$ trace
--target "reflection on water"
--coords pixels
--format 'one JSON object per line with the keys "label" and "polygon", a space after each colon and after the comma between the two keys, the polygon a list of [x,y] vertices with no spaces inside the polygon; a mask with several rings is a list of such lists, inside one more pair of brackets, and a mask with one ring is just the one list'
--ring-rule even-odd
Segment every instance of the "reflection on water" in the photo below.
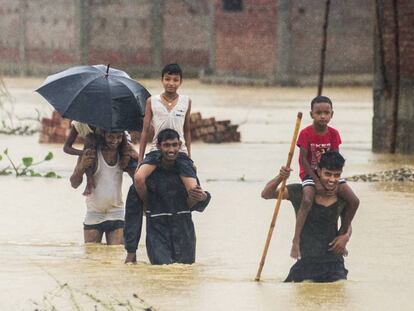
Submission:
{"label": "reflection on water", "polygon": [[[214,197],[205,213],[193,215],[197,236],[197,264],[191,265],[150,266],[146,255],[144,234],[138,248],[138,265],[123,265],[125,253],[122,246],[84,245],[82,229],[85,206],[82,189],[70,189],[68,178],[77,158],[63,154],[59,145],[38,145],[36,137],[0,136],[0,148],[9,147],[18,158],[26,155],[41,156],[50,150],[56,157],[38,170],[55,170],[65,178],[59,180],[22,179],[9,176],[0,178],[1,207],[0,212],[0,294],[2,310],[77,310],[140,310],[151,307],[158,310],[338,310],[411,310],[414,285],[414,270],[410,269],[414,252],[414,192],[413,183],[349,183],[362,201],[353,225],[353,235],[348,247],[350,254],[346,259],[349,280],[332,284],[288,284],[282,283],[294,261],[289,258],[290,242],[294,228],[294,212],[288,201],[282,204],[260,284],[253,281],[256,273],[275,202],[261,200],[260,195],[262,187],[286,160],[290,137],[297,111],[308,112],[309,99],[314,96],[314,89],[239,88],[201,85],[187,80],[182,91],[192,97],[194,111],[201,111],[204,117],[215,116],[219,119],[230,119],[235,123],[241,123],[242,143],[214,145],[195,143],[193,147],[194,159],[204,186]],[[349,89],[326,89],[327,94],[335,100],[335,114],[332,125],[340,129],[344,143],[342,151],[346,159],[345,176],[367,173],[414,165],[414,157],[379,155],[370,153],[372,109],[370,89]],[[19,87],[20,80],[9,80],[11,93],[16,95],[16,112],[31,106],[44,111],[49,107],[32,91],[41,80],[23,80],[24,87]],[[159,81],[145,81],[152,92],[160,91]],[[298,182],[297,163],[294,160],[291,182]],[[124,196],[131,182],[125,177],[123,188]],[[303,126],[310,122],[309,116],[304,112]],[[358,109],[358,118],[354,117],[354,109]]]}
{"label": "reflection on water", "polygon": [[414,182],[380,182],[376,183],[373,183],[372,186],[376,191],[390,192],[401,193],[407,193],[411,194],[414,193]]}
{"label": "reflection on water", "polygon": [[291,298],[292,300],[292,304],[296,310],[309,310],[318,306],[323,306],[323,308],[327,310],[331,309],[335,309],[336,306],[340,306],[344,309],[348,307],[349,293],[347,292],[347,288],[346,281],[340,281],[335,283],[329,284],[318,284],[308,283],[298,284],[294,286],[294,292]]}

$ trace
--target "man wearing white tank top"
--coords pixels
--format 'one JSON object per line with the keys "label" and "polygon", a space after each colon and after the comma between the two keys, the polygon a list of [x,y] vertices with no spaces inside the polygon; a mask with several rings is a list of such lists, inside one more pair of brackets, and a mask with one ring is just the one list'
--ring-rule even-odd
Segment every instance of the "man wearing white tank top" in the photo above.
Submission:
{"label": "man wearing white tank top", "polygon": [[85,243],[101,243],[104,232],[107,245],[112,245],[123,244],[124,210],[121,188],[122,188],[122,177],[123,171],[120,165],[120,154],[119,147],[122,141],[124,133],[120,132],[111,133],[109,132],[104,132],[104,142],[97,148],[96,159],[94,154],[84,153],[77,165],[70,179],[72,187],[76,188],[82,183],[83,175],[88,168],[92,167],[94,173],[93,177],[95,181],[95,189],[86,199],[87,212],[85,216],[84,225],[84,239]]}
{"label": "man wearing white tank top", "polygon": [[[160,165],[161,154],[157,147],[157,136],[163,130],[168,128],[176,131],[180,137],[181,145],[177,160],[178,172],[187,192],[197,187],[197,178],[194,164],[191,158],[191,133],[190,124],[191,102],[189,96],[179,95],[177,91],[182,82],[182,71],[178,64],[169,64],[164,67],[161,74],[161,79],[164,89],[163,94],[151,96],[147,101],[143,129],[140,140],[139,161],[139,166],[134,176],[135,186],[139,196],[146,206],[147,200],[147,193],[146,180],[151,173]],[[150,146],[149,153],[145,155],[149,132],[151,125],[154,129],[154,138]]]}

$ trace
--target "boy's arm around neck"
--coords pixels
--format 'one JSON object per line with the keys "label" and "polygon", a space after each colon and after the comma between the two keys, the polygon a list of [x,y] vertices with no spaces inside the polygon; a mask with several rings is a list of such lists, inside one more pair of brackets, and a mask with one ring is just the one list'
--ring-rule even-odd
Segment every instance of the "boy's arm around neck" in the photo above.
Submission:
{"label": "boy's arm around neck", "polygon": [[64,143],[63,151],[68,154],[73,155],[81,156],[83,152],[83,151],[72,147],[78,135],[78,133],[74,126],[72,124],[70,132]]}

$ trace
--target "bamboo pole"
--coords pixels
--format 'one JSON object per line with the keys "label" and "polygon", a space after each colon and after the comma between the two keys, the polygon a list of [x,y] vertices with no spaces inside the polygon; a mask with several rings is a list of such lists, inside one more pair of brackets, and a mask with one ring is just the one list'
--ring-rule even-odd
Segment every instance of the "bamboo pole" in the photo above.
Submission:
{"label": "bamboo pole", "polygon": [[[280,207],[284,192],[286,183],[286,180],[283,180],[280,188],[273,215],[270,227],[268,233],[264,249],[262,255],[260,263],[259,268],[256,275],[255,281],[260,281],[261,274],[265,261],[272,236]],[[296,121],[294,132],[291,143],[287,161],[286,166],[288,168],[290,168],[298,135],[302,117],[302,113],[298,112],[297,116]]]}

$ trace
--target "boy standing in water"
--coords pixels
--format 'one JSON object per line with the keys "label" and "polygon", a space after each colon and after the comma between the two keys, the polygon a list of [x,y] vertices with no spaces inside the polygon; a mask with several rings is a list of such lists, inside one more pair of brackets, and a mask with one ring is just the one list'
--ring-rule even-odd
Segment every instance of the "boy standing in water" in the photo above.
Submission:
{"label": "boy standing in water", "polygon": [[[297,144],[300,149],[299,162],[303,196],[296,218],[295,234],[292,242],[291,257],[297,259],[301,259],[300,249],[301,233],[315,197],[315,193],[318,194],[323,193],[327,190],[320,181],[317,171],[319,161],[322,155],[329,151],[339,151],[339,146],[342,142],[338,131],[328,125],[333,115],[333,107],[332,102],[328,97],[322,96],[316,96],[311,103],[311,110],[310,115],[313,120],[313,124],[305,128],[300,132]],[[340,179],[338,187],[338,196],[347,202],[344,216],[341,222],[340,234],[346,233],[359,205],[359,200],[344,179]]]}
{"label": "boy standing in water", "polygon": [[[187,192],[193,189],[197,186],[196,174],[193,162],[191,159],[191,139],[190,124],[191,102],[190,97],[183,95],[179,95],[177,91],[182,82],[182,70],[178,64],[169,64],[164,67],[161,74],[161,79],[164,89],[163,94],[151,96],[147,101],[143,129],[140,140],[139,159],[139,167],[136,172],[134,177],[136,189],[145,206],[147,202],[147,194],[146,179],[160,164],[161,154],[157,147],[157,137],[160,132],[165,129],[174,129],[179,135],[181,143],[179,152],[177,158],[177,166],[178,172]],[[149,153],[144,158],[150,125],[154,128],[154,137],[150,147]]]}

